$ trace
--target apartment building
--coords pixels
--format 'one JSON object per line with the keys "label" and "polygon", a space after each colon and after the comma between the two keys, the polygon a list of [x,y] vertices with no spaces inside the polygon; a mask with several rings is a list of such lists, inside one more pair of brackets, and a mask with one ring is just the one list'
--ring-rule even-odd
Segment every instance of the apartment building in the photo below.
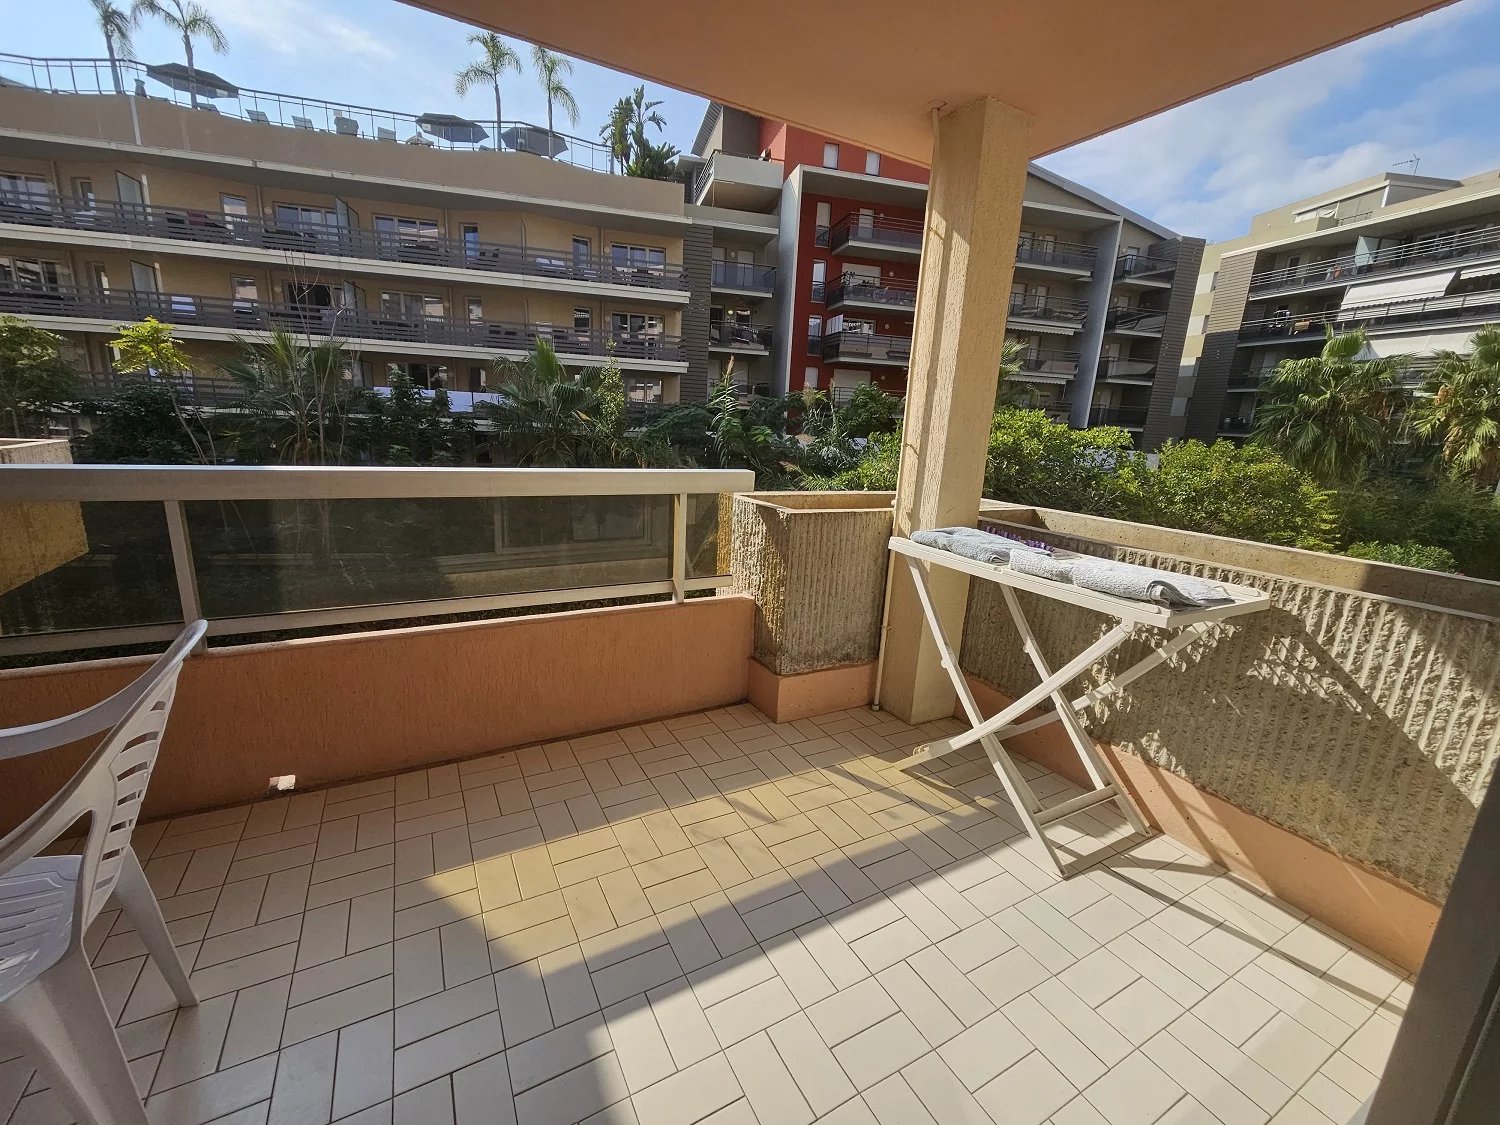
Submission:
{"label": "apartment building", "polygon": [[1407,381],[1419,382],[1436,350],[1465,351],[1475,328],[1500,319],[1500,171],[1489,171],[1460,180],[1390,173],[1375,176],[1254,216],[1248,234],[1205,248],[1183,354],[1174,435],[1212,440],[1216,435],[1238,440],[1250,432],[1261,383],[1282,359],[1316,355],[1329,331],[1366,330],[1371,356],[1408,356]]}
{"label": "apartment building", "polygon": [[335,335],[347,346],[351,378],[377,388],[403,370],[421,386],[448,388],[461,408],[487,390],[495,357],[518,359],[543,338],[570,364],[600,364],[613,354],[635,402],[669,402],[708,394],[709,229],[693,230],[680,184],[606,174],[597,144],[556,134],[539,147],[530,133],[489,122],[465,133],[426,117],[358,110],[263,91],[195,110],[143,77],[117,95],[107,72],[41,66],[0,85],[0,312],[19,315],[62,334],[78,367],[109,379],[111,340],[121,326],[151,316],[170,324],[199,369],[212,374],[243,340],[264,340],[278,327],[312,339]]}
{"label": "apartment building", "polygon": [[[754,361],[734,367],[771,391],[823,388],[837,398],[868,382],[899,395],[906,386],[928,176],[926,168],[714,103],[708,108],[692,149],[697,168],[689,189],[695,214],[727,208],[776,216],[774,290],[753,300],[715,293],[710,322],[769,328],[773,344]],[[1203,242],[1180,236],[1096,193],[1033,164],[1029,178],[1007,322],[1010,337],[1024,343],[1023,373],[1036,404],[1075,426],[1124,425],[1149,449],[1164,435]],[[730,229],[715,229],[713,255],[726,268],[745,268],[768,252]],[[1158,387],[1158,370],[1173,376]]]}

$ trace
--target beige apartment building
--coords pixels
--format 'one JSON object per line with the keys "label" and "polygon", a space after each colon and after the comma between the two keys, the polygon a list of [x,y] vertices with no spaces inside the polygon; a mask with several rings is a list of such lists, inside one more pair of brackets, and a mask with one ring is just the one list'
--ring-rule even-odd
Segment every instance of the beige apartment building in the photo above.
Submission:
{"label": "beige apartment building", "polygon": [[1372,356],[1408,356],[1407,381],[1418,383],[1436,350],[1465,351],[1476,328],[1500,319],[1500,171],[1492,170],[1459,180],[1392,173],[1377,175],[1255,216],[1246,235],[1206,247],[1194,297],[1173,412],[1173,436],[1241,438],[1250,432],[1260,385],[1282,359],[1317,354],[1328,331],[1366,330]]}

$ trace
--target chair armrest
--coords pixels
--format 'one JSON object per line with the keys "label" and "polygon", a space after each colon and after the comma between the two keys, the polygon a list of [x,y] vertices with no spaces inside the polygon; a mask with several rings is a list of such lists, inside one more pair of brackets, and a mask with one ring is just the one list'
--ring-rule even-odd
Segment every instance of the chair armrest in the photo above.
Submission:
{"label": "chair armrest", "polygon": [[0,760],[24,756],[66,745],[72,742],[107,730],[114,726],[139,694],[133,683],[115,695],[80,712],[43,722],[0,730]]}

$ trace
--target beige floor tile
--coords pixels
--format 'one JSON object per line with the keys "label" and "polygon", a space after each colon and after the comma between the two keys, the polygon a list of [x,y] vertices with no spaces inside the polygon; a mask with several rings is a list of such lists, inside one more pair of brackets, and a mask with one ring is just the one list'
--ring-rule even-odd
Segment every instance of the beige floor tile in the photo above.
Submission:
{"label": "beige floor tile", "polygon": [[504,1049],[498,1013],[488,1013],[398,1049],[394,1057],[394,1089],[397,1095],[490,1056]]}

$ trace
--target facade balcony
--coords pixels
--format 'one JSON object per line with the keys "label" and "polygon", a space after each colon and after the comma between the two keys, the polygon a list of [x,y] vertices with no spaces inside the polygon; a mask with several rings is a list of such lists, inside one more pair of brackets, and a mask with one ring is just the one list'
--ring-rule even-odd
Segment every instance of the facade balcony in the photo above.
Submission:
{"label": "facade balcony", "polygon": [[759,297],[770,296],[774,290],[777,268],[769,265],[722,260],[713,260],[711,286],[714,291]]}
{"label": "facade balcony", "polygon": [[1275,370],[1275,365],[1250,369],[1243,369],[1231,372],[1226,383],[1226,391],[1230,393],[1252,393],[1258,391]]}
{"label": "facade balcony", "polygon": [[1076,352],[1032,348],[1022,353],[1019,359],[1020,373],[1018,377],[1024,380],[1043,382],[1061,382],[1073,378],[1078,372],[1081,356]]}
{"label": "facade balcony", "polygon": [[1230,416],[1222,419],[1218,427],[1218,434],[1233,437],[1243,437],[1248,436],[1253,428],[1254,422],[1253,416]]}
{"label": "facade balcony", "polygon": [[1122,384],[1149,385],[1153,383],[1158,369],[1158,361],[1154,359],[1137,359],[1129,357],[1107,357],[1100,358],[1097,370],[1099,378],[1105,381]]}
{"label": "facade balcony", "polygon": [[1500,318],[1500,289],[1464,294],[1299,314],[1286,314],[1246,321],[1241,326],[1238,339],[1241,346],[1274,343],[1281,340],[1314,340],[1322,338],[1328,328],[1341,332],[1361,328],[1371,333],[1395,332],[1430,325],[1481,325]]}
{"label": "facade balcony", "polygon": [[1116,426],[1131,430],[1140,430],[1144,428],[1148,414],[1148,409],[1144,407],[1116,407],[1093,405],[1090,410],[1089,419],[1090,426]]}
{"label": "facade balcony", "polygon": [[183,339],[233,340],[240,337],[259,338],[278,328],[304,336],[380,346],[377,350],[397,354],[451,354],[483,359],[499,354],[518,358],[529,352],[537,339],[548,339],[564,361],[601,363],[612,354],[624,367],[677,372],[683,360],[681,337],[649,332],[619,333],[497,321],[479,321],[417,316],[351,307],[333,308],[203,296],[118,290],[105,291],[62,286],[32,287],[0,282],[0,313],[22,316],[58,331],[115,332],[121,326],[152,317],[175,328]]}
{"label": "facade balcony", "polygon": [[813,300],[823,300],[830,312],[853,310],[889,313],[910,313],[915,310],[916,282],[899,279],[876,279],[854,274],[845,274],[837,279],[822,286],[821,293],[814,291]]}
{"label": "facade balcony", "polygon": [[291,254],[300,262],[317,257],[337,258],[344,262],[393,263],[437,271],[475,271],[489,279],[508,277],[570,291],[614,287],[667,293],[684,300],[688,286],[681,264],[653,263],[571,250],[516,246],[428,234],[395,233],[322,224],[284,223],[266,219],[229,215],[219,211],[12,193],[0,193],[0,235],[16,237],[25,231],[58,243],[57,231],[82,232],[82,245],[97,245],[96,235],[165,240],[161,253],[190,253],[283,265]]}
{"label": "facade balcony", "polygon": [[1081,327],[1088,314],[1089,305],[1087,301],[1032,293],[1028,294],[1012,294],[1008,308],[1008,323],[1017,329],[1030,325],[1072,332]]}
{"label": "facade balcony", "polygon": [[818,345],[820,355],[825,360],[906,367],[910,359],[912,341],[910,336],[852,331],[845,330],[825,333],[820,337]]}
{"label": "facade balcony", "polygon": [[923,234],[923,225],[921,221],[882,216],[861,216],[854,213],[838,221],[830,228],[829,245],[832,253],[857,258],[914,262],[920,260]]}
{"label": "facade balcony", "polygon": [[[114,903],[101,912],[86,947],[127,1052],[164,1043],[149,1115],[163,1125],[288,1103],[382,1119],[394,1098],[413,1121],[438,1119],[581,1120],[599,1113],[647,1122],[701,1119],[759,1089],[833,1108],[902,1061],[911,1086],[1038,1117],[1079,1098],[1049,1056],[1141,1121],[1177,1106],[1236,1105],[1260,1121],[1305,1088],[1355,1107],[1374,1090],[1475,815],[1468,791],[1487,756],[1492,687],[1470,670],[1494,665],[1495,641],[1463,598],[1481,584],[1293,550],[1024,506],[989,511],[990,529],[1217,579],[1229,557],[1271,589],[1275,610],[1199,637],[1189,657],[1134,680],[1087,721],[1156,832],[1144,837],[1099,805],[1039,829],[1068,862],[1059,873],[1017,819],[979,747],[910,773],[896,764],[913,749],[967,728],[949,716],[914,726],[868,704],[881,643],[891,494],[754,494],[748,473],[543,470],[347,470],[3,466],[0,490],[9,500],[81,508],[82,551],[0,596],[0,654],[30,663],[0,678],[0,727],[36,723],[106,694],[152,659],[89,660],[109,644],[159,648],[190,613],[209,620],[208,648],[186,662],[132,842],[176,932],[204,933],[182,947],[205,1018],[179,1018]],[[1035,683],[994,592],[976,581],[963,615],[961,664],[983,713],[993,714]],[[1082,799],[1089,784],[1060,725],[1039,715],[1008,745],[1021,775],[1053,807]],[[0,761],[0,810],[13,821],[40,806],[68,771]],[[1076,647],[1081,608],[1034,616],[1035,646],[1050,653]],[[17,1081],[18,1120],[69,1120],[50,1089]],[[763,1033],[791,1071],[733,1068]],[[240,644],[245,631],[321,628],[294,643]],[[1211,1062],[1160,1028],[1188,1029]],[[1421,818],[1377,817],[1392,807],[1424,809]],[[471,618],[410,628],[412,616]],[[1411,678],[1367,674],[1412,663]],[[268,776],[293,786],[267,797]]]}
{"label": "facade balcony", "polygon": [[[836,407],[848,405],[855,397],[860,388],[849,386],[835,386],[829,388],[826,393],[829,402]],[[904,391],[885,391],[885,393],[896,399],[899,405],[904,406]]]}
{"label": "facade balcony", "polygon": [[1016,264],[1017,270],[1062,273],[1083,279],[1091,274],[1095,263],[1096,251],[1093,246],[1022,237],[1017,244]]}
{"label": "facade balcony", "polygon": [[1118,256],[1115,264],[1114,277],[1115,282],[1128,282],[1136,284],[1171,287],[1177,264],[1175,259],[1156,257],[1140,253],[1125,253]]}
{"label": "facade balcony", "polygon": [[1500,257],[1500,225],[1491,224],[1482,230],[1424,238],[1410,243],[1362,254],[1348,254],[1335,258],[1265,271],[1252,275],[1249,292],[1254,296],[1269,296],[1277,293],[1331,286],[1343,286],[1370,276],[1431,268],[1434,264],[1461,263]]}
{"label": "facade balcony", "polygon": [[691,202],[747,211],[763,211],[772,206],[780,196],[784,177],[784,166],[781,162],[714,151],[694,176]]}
{"label": "facade balcony", "polygon": [[773,342],[773,328],[769,326],[725,321],[709,323],[709,350],[713,351],[761,355],[768,354]]}
{"label": "facade balcony", "polygon": [[1165,329],[1165,311],[1127,306],[1113,306],[1107,312],[1105,324],[1105,332],[1121,335],[1159,337]]}

